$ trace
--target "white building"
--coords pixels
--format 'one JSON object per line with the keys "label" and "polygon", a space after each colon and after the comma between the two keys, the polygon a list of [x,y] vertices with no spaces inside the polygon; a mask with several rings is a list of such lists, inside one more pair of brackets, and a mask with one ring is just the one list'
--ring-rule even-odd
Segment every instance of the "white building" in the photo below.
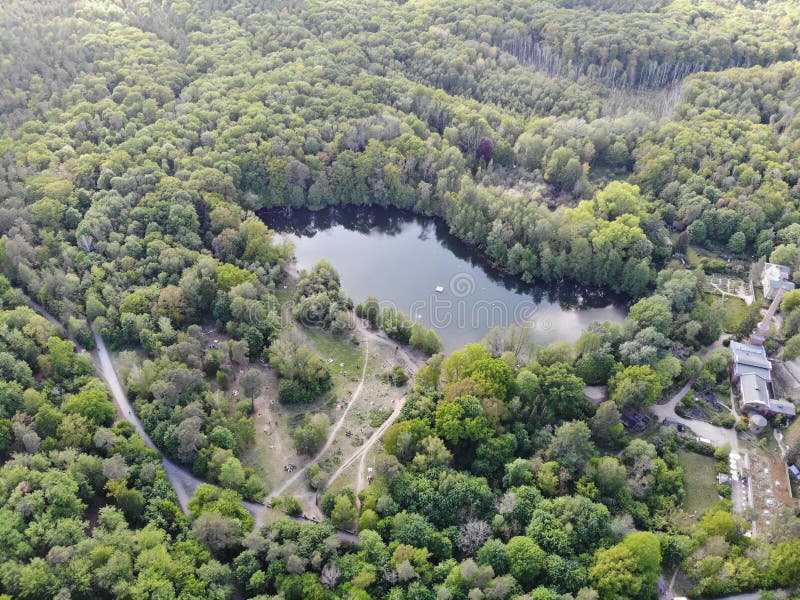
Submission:
{"label": "white building", "polygon": [[762,277],[762,284],[764,296],[767,300],[772,300],[779,289],[783,289],[788,292],[795,288],[794,282],[790,281],[791,272],[789,267],[767,262],[764,266]]}

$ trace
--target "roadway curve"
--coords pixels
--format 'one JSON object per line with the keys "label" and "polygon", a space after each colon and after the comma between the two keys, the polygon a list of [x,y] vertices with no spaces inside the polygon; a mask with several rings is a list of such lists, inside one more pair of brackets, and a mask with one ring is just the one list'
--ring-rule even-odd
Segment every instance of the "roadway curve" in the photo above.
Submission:
{"label": "roadway curve", "polygon": [[[145,430],[140,420],[133,409],[120,382],[106,346],[102,338],[92,326],[96,349],[91,355],[96,369],[106,383],[111,392],[113,400],[122,416],[133,425],[137,433],[144,441],[146,446],[162,454]],[[162,465],[178,497],[179,503],[184,513],[189,513],[188,503],[195,493],[200,484],[206,482],[196,477],[188,470],[162,455]],[[252,512],[251,507],[246,507]],[[253,514],[258,519],[259,515]]]}
{"label": "roadway curve", "polygon": [[[675,408],[678,403],[690,390],[695,380],[693,377],[665,403],[651,406],[649,410],[661,420],[666,418],[684,425],[694,431],[698,436],[708,439],[717,446],[729,445],[732,452],[739,453],[739,444],[738,435],[735,430],[716,426],[706,422],[681,417],[676,414]],[[707,347],[702,354],[703,359],[711,352],[722,347],[725,336]]]}
{"label": "roadway curve", "polygon": [[[111,393],[113,402],[120,416],[132,424],[136,432],[143,440],[146,446],[162,456],[162,464],[166,474],[176,493],[182,511],[188,515],[188,502],[194,495],[199,485],[206,482],[196,477],[189,471],[164,456],[145,430],[140,420],[133,409],[121,384],[103,339],[92,326],[92,331],[97,351],[88,352],[66,331],[62,323],[35,301],[25,296],[30,306],[56,327],[75,344],[79,352],[89,356],[97,373],[105,382]],[[259,522],[265,507],[254,503],[243,502],[245,506]]]}

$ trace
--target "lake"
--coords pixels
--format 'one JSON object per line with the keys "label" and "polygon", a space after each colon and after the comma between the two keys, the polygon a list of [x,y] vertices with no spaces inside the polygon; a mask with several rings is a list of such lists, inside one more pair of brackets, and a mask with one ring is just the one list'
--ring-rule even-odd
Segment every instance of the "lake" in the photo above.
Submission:
{"label": "lake", "polygon": [[298,269],[309,269],[320,259],[326,259],[338,270],[344,290],[358,303],[373,295],[384,306],[392,306],[438,332],[448,353],[482,339],[493,326],[523,325],[531,329],[533,340],[540,345],[559,340],[574,342],[592,321],[622,321],[627,313],[622,300],[604,291],[568,284],[555,285],[528,284],[495,268],[472,248],[451,235],[442,221],[391,208],[347,206],[314,212],[303,209],[278,208],[260,212],[260,216],[269,227],[287,236],[294,244]]}

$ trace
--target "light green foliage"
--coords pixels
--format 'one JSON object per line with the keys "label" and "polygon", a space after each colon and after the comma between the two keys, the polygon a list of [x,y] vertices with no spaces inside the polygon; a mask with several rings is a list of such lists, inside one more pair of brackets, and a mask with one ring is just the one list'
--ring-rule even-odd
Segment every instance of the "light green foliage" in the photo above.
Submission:
{"label": "light green foliage", "polygon": [[[797,206],[798,105],[797,1],[639,0],[418,0],[414,2],[173,1],[99,2],[21,0],[0,6],[3,57],[0,68],[0,453],[0,592],[13,598],[177,598],[280,597],[291,600],[436,598],[637,599],[654,595],[662,548],[670,570],[680,562],[691,597],[712,597],[796,584],[795,515],[780,515],[782,544],[744,537],[745,525],[722,504],[690,524],[680,513],[684,483],[673,434],[653,433],[652,443],[628,438],[618,423],[620,410],[651,405],[665,389],[700,370],[696,360],[679,371],[670,351],[697,353],[719,338],[725,305],[700,292],[705,273],[683,269],[673,252],[711,272],[746,272],[739,259],[767,257],[797,270],[800,240]],[[264,388],[254,375],[236,379],[240,365],[268,358],[279,375],[282,402],[312,402],[333,385],[325,360],[283,329],[283,314],[343,335],[352,327],[349,303],[331,266],[323,263],[298,281],[295,298],[281,293],[292,250],[254,211],[285,206],[317,209],[344,204],[390,206],[431,217],[493,264],[529,283],[571,281],[621,292],[634,302],[625,325],[594,324],[575,347],[561,341],[531,353],[531,339],[513,335],[434,359],[420,372],[399,418],[384,434],[371,485],[361,495],[335,494],[328,514],[339,525],[362,527],[360,547],[343,544],[331,525],[276,519],[257,531],[241,497],[263,498],[263,486],[239,455],[256,437],[247,399],[237,408],[222,399],[231,380],[248,399]],[[86,351],[95,345],[91,324],[119,356],[126,390],[150,436],[167,457],[189,465],[194,475],[234,489],[200,485],[185,518],[158,462],[127,425],[116,425],[107,391],[91,380],[92,364],[54,325],[21,305],[23,293],[47,309]],[[428,354],[443,348],[437,334],[370,299],[358,311],[374,326]],[[292,436],[299,450],[313,454],[327,438],[327,419],[309,415]],[[786,359],[797,353],[800,316],[790,293],[783,310]],[[724,325],[746,339],[760,318],[757,303]],[[725,356],[711,356],[697,379],[714,385],[727,377]],[[583,385],[609,383],[610,402],[596,410],[583,398]],[[800,429],[793,425],[785,434],[790,460],[796,459]],[[283,509],[302,515],[306,500],[288,499]],[[95,516],[89,500],[102,496],[110,503]],[[280,312],[275,294],[293,304]]]}

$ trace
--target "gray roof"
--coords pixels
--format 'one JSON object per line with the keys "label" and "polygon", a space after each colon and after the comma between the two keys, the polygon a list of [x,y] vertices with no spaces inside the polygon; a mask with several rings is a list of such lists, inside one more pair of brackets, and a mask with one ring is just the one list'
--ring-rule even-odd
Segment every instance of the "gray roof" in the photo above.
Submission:
{"label": "gray roof", "polygon": [[797,411],[796,410],[796,406],[791,402],[784,400],[780,400],[774,399],[769,402],[769,410],[775,413],[787,416],[795,416]]}
{"label": "gray roof", "polygon": [[739,383],[743,407],[767,413],[778,414],[786,416],[796,416],[796,407],[791,401],[776,399],[772,397],[769,381],[753,374],[743,374]]}
{"label": "gray roof", "polygon": [[769,286],[773,289],[778,289],[782,288],[786,290],[786,291],[790,291],[795,289],[795,285],[793,282],[784,280],[769,280],[768,282]]}
{"label": "gray roof", "polygon": [[741,376],[740,387],[743,403],[746,405],[754,408],[759,407],[768,410],[770,400],[770,396],[767,381],[756,375],[750,374],[745,374]]}
{"label": "gray roof", "polygon": [[771,370],[772,366],[767,357],[764,347],[736,342],[731,342],[730,347],[733,353],[734,365],[734,374],[741,377],[748,374],[757,376],[767,381],[771,381]]}

